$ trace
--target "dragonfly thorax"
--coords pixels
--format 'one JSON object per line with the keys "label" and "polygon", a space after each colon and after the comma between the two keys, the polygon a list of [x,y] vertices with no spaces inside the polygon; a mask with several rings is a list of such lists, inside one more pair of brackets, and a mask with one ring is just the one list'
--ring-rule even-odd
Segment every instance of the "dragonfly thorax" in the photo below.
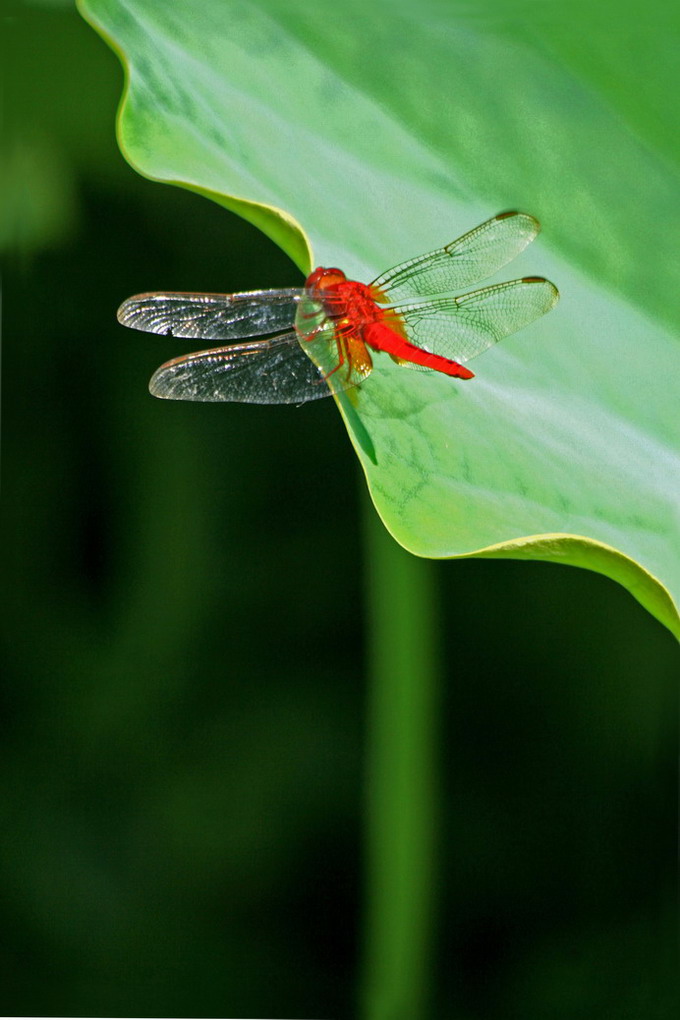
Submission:
{"label": "dragonfly thorax", "polygon": [[323,306],[327,314],[346,328],[352,323],[376,321],[382,317],[382,312],[377,305],[371,289],[368,285],[348,279],[341,269],[318,267],[306,280],[306,289],[312,292],[316,298]]}

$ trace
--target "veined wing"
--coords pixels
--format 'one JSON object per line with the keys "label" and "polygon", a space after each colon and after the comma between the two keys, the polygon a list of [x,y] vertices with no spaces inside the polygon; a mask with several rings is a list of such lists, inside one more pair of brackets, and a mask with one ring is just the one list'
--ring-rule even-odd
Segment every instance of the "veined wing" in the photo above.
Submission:
{"label": "veined wing", "polygon": [[505,337],[521,329],[553,308],[559,298],[557,288],[548,280],[538,277],[528,277],[481,289],[459,297],[444,297],[416,304],[396,306],[393,310],[406,325],[406,332],[413,343],[428,351],[462,363],[467,362]]}
{"label": "veined wing", "polygon": [[123,302],[117,313],[118,320],[122,325],[143,331],[186,338],[213,340],[237,339],[271,333],[293,327],[297,305],[303,293],[299,287],[228,294],[168,292],[146,293],[134,296]]}
{"label": "veined wing", "polygon": [[298,404],[328,396],[331,392],[320,371],[300,346],[296,333],[292,332],[261,340],[189,354],[172,360],[161,366],[150,379],[149,388],[153,395],[164,398],[208,402],[221,402],[226,401],[265,404]]}
{"label": "veined wing", "polygon": [[460,290],[492,275],[518,255],[538,234],[541,225],[535,218],[527,214],[513,211],[501,213],[472,230],[443,248],[409,260],[381,275],[370,285],[383,296],[376,298],[387,303],[437,294],[445,294]]}

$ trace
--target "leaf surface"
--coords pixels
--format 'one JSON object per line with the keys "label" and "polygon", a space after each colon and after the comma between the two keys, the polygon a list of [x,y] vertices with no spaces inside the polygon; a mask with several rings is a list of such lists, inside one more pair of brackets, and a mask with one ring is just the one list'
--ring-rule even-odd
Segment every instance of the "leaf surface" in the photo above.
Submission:
{"label": "leaf surface", "polygon": [[310,236],[318,264],[339,265],[353,278],[369,281],[394,264],[446,243],[500,210],[517,207],[540,218],[544,232],[498,279],[540,274],[557,283],[562,299],[555,310],[474,362],[475,380],[468,383],[406,370],[382,355],[362,388],[337,397],[378,511],[394,538],[416,554],[434,557],[480,555],[548,559],[595,569],[617,580],[680,637],[678,507],[680,467],[678,297],[680,290],[679,144],[666,97],[675,95],[672,25],[652,4],[635,25],[612,3],[559,6],[522,2],[479,5],[348,0],[332,4],[236,3],[151,0],[80,0],[81,11],[121,55],[128,79],[119,119],[119,143],[130,162],[145,176],[191,188],[248,218],[282,246],[305,272],[312,266]]}

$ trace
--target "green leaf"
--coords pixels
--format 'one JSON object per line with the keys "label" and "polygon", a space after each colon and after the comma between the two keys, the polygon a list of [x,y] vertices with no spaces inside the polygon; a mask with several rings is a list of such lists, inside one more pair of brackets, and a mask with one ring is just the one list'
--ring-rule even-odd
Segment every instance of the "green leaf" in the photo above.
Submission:
{"label": "green leaf", "polygon": [[619,5],[507,3],[396,4],[387,0],[294,4],[263,0],[258,5],[186,0],[81,0],[81,11],[119,53],[129,76],[119,122],[119,144],[141,174],[194,189],[251,220],[284,248],[304,271],[312,264],[303,222],[322,265],[338,264],[353,278],[369,280],[393,264],[445,243],[502,209],[519,208],[540,218],[545,232],[500,278],[545,274],[563,295],[558,309],[474,362],[477,379],[466,383],[406,370],[382,355],[367,382],[338,401],[379,513],[393,537],[416,554],[434,557],[481,555],[549,559],[594,569],[616,579],[680,637],[678,537],[678,338],[680,206],[677,199],[680,144],[666,104],[675,91],[672,35],[665,13],[646,6],[637,26],[622,16]]}

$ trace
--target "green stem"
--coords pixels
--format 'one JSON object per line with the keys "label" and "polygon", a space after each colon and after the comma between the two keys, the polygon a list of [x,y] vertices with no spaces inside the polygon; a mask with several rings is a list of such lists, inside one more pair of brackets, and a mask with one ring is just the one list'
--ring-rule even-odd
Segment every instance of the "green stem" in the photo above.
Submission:
{"label": "green stem", "polygon": [[371,506],[366,505],[364,534],[367,586],[369,675],[366,850],[366,935],[363,980],[363,1015],[366,1020],[422,1020],[427,1015],[431,973],[437,797],[436,764],[439,663],[435,565],[404,552],[386,532]]}

